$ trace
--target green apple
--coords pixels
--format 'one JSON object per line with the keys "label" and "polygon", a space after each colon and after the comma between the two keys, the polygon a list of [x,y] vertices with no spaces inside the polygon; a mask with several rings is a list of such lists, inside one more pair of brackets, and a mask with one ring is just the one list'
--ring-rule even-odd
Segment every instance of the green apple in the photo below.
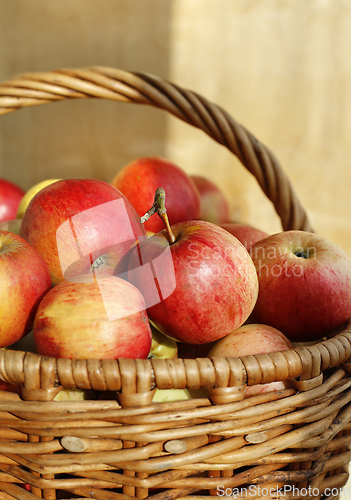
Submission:
{"label": "green apple", "polygon": [[176,341],[168,337],[162,333],[158,330],[150,323],[152,334],[152,343],[150,351],[149,358],[153,358],[172,359],[178,357],[178,345]]}
{"label": "green apple", "polygon": [[10,219],[12,220],[8,220],[0,222],[0,230],[2,230],[10,232],[19,235],[22,220],[20,219]]}

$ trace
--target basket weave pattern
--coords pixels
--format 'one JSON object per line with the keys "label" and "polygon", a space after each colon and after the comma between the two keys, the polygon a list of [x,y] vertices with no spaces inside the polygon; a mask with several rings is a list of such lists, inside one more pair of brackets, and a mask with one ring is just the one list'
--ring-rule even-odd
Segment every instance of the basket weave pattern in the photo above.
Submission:
{"label": "basket weave pattern", "polygon": [[[253,486],[251,498],[299,498],[298,492],[307,491],[300,498],[323,498],[323,492],[330,491],[329,499],[338,497],[334,490],[347,482],[351,437],[351,362],[351,321],[339,334],[317,344],[276,353],[234,358],[151,360],[76,360],[48,358],[31,353],[8,350],[0,350],[0,379],[23,385],[22,397],[0,390],[0,499],[71,498],[92,498],[100,500],[128,500],[151,497],[157,500],[207,498],[209,494],[223,496],[240,487]],[[102,66],[22,75],[0,85],[0,115],[25,107],[74,98],[101,98],[128,103],[146,104],[157,107],[202,130],[218,143],[227,147],[255,177],[264,192],[273,203],[284,229],[312,230],[309,221],[280,165],[269,150],[222,109],[196,94],[150,75],[130,73]],[[205,389],[204,397],[168,403],[151,403],[156,388],[166,388]],[[94,401],[57,402],[52,399],[63,387],[103,392],[103,399]],[[286,390],[245,398],[245,386],[280,381],[288,381]],[[263,491],[286,485],[296,487],[290,493],[267,496]],[[20,483],[31,484],[31,492],[24,490]]]}

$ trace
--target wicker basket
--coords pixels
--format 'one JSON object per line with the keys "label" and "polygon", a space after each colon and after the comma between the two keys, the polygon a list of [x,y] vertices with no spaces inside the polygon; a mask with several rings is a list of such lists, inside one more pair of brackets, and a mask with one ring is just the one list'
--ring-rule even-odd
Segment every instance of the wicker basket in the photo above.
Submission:
{"label": "wicker basket", "polygon": [[[351,362],[351,322],[335,337],[316,344],[282,352],[241,358],[150,360],[75,360],[47,358],[28,352],[5,350],[0,351],[0,380],[22,384],[22,397],[0,390],[0,499],[71,498],[107,500],[128,500],[151,497],[155,500],[187,499],[193,500],[215,495],[254,498],[338,498],[338,490],[347,482],[351,437]],[[288,180],[271,152],[224,111],[200,96],[152,76],[102,67],[92,67],[22,75],[0,85],[0,115],[22,108],[65,99],[95,97],[130,103],[146,104],[163,109],[203,131],[233,152],[256,178],[267,197],[272,201],[285,229],[311,230],[310,224]],[[205,388],[207,397],[168,403],[151,403],[155,388]],[[62,387],[107,391],[105,400],[58,402],[52,400]],[[280,380],[288,380],[291,388],[244,399],[245,386]],[[23,488],[24,483],[31,485],[30,492]]]}

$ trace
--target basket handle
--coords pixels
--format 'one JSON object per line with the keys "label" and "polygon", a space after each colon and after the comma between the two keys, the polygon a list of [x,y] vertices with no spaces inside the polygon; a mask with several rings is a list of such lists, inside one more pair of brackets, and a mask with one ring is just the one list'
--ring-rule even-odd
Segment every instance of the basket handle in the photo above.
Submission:
{"label": "basket handle", "polygon": [[[78,69],[63,69],[47,72],[38,72],[21,75],[0,84],[0,115],[10,113],[24,107],[38,105],[73,98],[100,98],[129,103],[145,104],[167,111],[187,123],[203,131],[218,143],[228,148],[254,176],[279,215],[284,230],[295,229],[311,231],[311,225],[286,175],[271,152],[224,110],[195,93],[148,74],[128,72],[106,67],[89,67]],[[177,366],[167,364],[165,360],[109,360],[74,360],[49,358],[35,354],[3,349],[0,353],[0,380],[24,385],[28,393],[33,392],[33,398],[41,400],[52,399],[47,389],[59,383],[65,387],[120,391],[127,393],[144,392],[146,381],[152,381],[158,387],[177,387],[179,373],[183,374],[184,380],[193,380],[194,374],[206,373],[209,378],[203,381],[202,386],[240,386],[246,380],[254,380],[258,383],[263,374],[258,358],[254,356],[245,359],[224,358],[215,363],[208,359],[188,360],[177,360]],[[274,379],[281,380],[282,373],[285,378],[295,378],[301,375],[306,379],[311,378],[312,357],[315,365],[334,366],[349,359],[351,351],[351,324],[337,337],[313,348],[314,352],[298,355],[296,350],[286,351],[278,364],[275,355],[268,355],[264,360],[266,368],[269,361],[269,372]],[[331,360],[331,351],[335,354]]]}
{"label": "basket handle", "polygon": [[234,120],[226,111],[197,94],[150,74],[129,72],[107,67],[96,66],[77,69],[63,69],[47,72],[37,72],[24,74],[0,84],[0,114],[10,113],[23,107],[38,105],[73,98],[100,98],[132,103],[145,104],[167,111],[187,123],[202,130],[217,142],[230,150],[256,179],[266,196],[273,204],[282,224],[284,230],[294,229],[312,231],[309,220],[296,195],[289,180],[271,151],[257,140],[252,134]]}

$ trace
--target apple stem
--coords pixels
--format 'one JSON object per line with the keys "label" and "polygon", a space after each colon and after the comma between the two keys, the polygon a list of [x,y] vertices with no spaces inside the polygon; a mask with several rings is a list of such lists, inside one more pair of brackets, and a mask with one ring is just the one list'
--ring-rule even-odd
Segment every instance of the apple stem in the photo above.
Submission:
{"label": "apple stem", "polygon": [[168,234],[169,239],[171,244],[175,242],[175,237],[168,220],[167,211],[165,207],[165,199],[166,195],[164,189],[160,187],[156,189],[155,193],[154,202],[151,208],[147,211],[145,215],[140,218],[140,222],[143,223],[147,221],[151,216],[157,213],[164,223]]}

